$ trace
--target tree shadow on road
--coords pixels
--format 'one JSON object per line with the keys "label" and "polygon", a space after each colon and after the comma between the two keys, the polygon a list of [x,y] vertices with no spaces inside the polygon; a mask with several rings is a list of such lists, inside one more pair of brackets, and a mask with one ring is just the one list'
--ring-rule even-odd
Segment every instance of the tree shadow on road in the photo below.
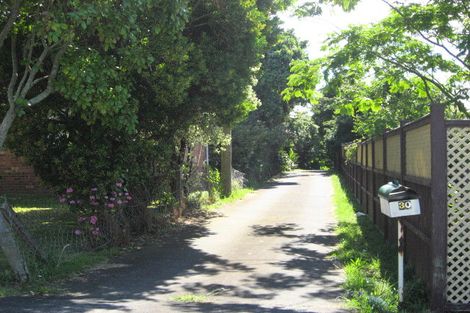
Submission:
{"label": "tree shadow on road", "polygon": [[269,275],[254,277],[257,287],[267,289],[289,290],[307,287],[313,283],[323,286],[322,290],[311,291],[303,296],[310,299],[319,298],[329,300],[334,300],[340,298],[343,294],[341,287],[342,281],[338,269],[339,265],[332,257],[332,253],[338,242],[332,225],[329,229],[323,229],[317,234],[299,235],[288,231],[297,231],[301,230],[301,226],[291,223],[286,224],[259,226],[254,226],[254,233],[258,236],[281,236],[290,240],[279,248],[282,253],[291,257],[290,259],[277,262],[271,264],[275,265],[280,268],[280,271]]}
{"label": "tree shadow on road", "polygon": [[278,188],[284,186],[294,186],[299,185],[298,183],[294,182],[276,181],[271,181],[273,182],[268,182],[265,184],[259,189],[273,189]]}
{"label": "tree shadow on road", "polygon": [[294,234],[288,234],[288,232],[295,231],[297,231],[301,229],[297,224],[293,223],[282,223],[284,224],[270,225],[254,225],[252,226],[253,232],[256,236],[280,236],[290,238],[297,238],[298,236]]}
{"label": "tree shadow on road", "polygon": [[253,269],[241,263],[228,261],[218,256],[206,253],[191,247],[191,242],[195,239],[212,235],[204,225],[189,225],[181,232],[176,234],[163,245],[154,245],[148,246],[144,249],[116,258],[109,264],[63,284],[66,295],[62,296],[38,297],[11,297],[0,299],[0,307],[2,312],[75,312],[80,313],[98,309],[104,311],[108,310],[127,311],[126,303],[142,301],[159,303],[153,296],[169,294],[176,279],[192,275],[215,275],[225,271],[238,271],[249,272]]}
{"label": "tree shadow on road", "polygon": [[239,312],[274,313],[298,313],[305,312],[316,313],[311,311],[304,311],[296,309],[292,309],[276,307],[267,307],[257,304],[249,304],[229,303],[225,304],[209,303],[197,303],[193,304],[182,304],[175,306],[176,312],[213,312],[228,313]]}

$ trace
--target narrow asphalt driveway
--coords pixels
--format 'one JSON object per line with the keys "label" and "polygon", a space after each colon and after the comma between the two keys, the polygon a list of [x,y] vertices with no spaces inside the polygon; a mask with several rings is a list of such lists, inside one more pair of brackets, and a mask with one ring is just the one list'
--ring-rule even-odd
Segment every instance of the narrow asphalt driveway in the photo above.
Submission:
{"label": "narrow asphalt driveway", "polygon": [[[67,294],[63,296],[43,297],[16,297],[0,299],[0,312],[277,312],[281,313],[302,312],[346,312],[340,300],[342,293],[340,286],[343,278],[341,270],[336,267],[328,254],[334,249],[335,243],[331,180],[325,172],[297,171],[276,180],[264,188],[222,209],[223,216],[211,219],[205,225],[191,225],[182,233],[162,245],[150,245],[139,251],[117,258],[113,262],[66,285]],[[183,302],[190,299],[202,302]]]}

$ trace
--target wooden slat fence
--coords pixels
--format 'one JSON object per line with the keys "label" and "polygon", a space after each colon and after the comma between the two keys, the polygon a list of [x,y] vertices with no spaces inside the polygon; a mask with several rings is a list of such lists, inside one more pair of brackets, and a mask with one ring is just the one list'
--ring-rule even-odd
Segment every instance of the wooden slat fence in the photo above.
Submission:
{"label": "wooden slat fence", "polygon": [[405,229],[405,254],[407,264],[412,264],[416,273],[426,284],[430,296],[432,312],[448,312],[470,311],[470,120],[448,121],[444,120],[444,109],[441,105],[433,104],[431,114],[411,123],[402,123],[401,127],[385,133],[381,136],[353,145],[344,145],[341,155],[341,167],[347,186],[371,220],[376,224],[387,240],[396,244],[397,232],[397,221],[387,217],[381,213],[377,192],[380,186],[395,179],[419,193],[422,215],[403,218]]}

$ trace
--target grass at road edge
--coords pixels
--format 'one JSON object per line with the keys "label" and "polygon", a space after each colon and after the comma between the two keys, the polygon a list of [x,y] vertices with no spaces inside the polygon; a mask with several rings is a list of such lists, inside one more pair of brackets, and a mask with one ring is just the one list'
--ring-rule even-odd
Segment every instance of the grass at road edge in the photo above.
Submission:
{"label": "grass at road edge", "polygon": [[229,197],[221,198],[215,202],[211,204],[207,205],[204,206],[203,209],[208,210],[214,210],[222,206],[244,198],[245,196],[254,191],[254,189],[250,188],[240,188],[238,189],[234,189]]}
{"label": "grass at road edge", "polygon": [[93,267],[104,263],[114,256],[119,254],[118,248],[109,248],[103,250],[91,252],[84,252],[78,253],[74,256],[70,256],[61,262],[59,266],[52,262],[46,264],[31,262],[28,264],[31,276],[29,281],[23,284],[17,283],[10,271],[4,271],[0,273],[0,297],[20,295],[28,294],[33,295],[45,295],[58,293],[60,290],[58,282],[63,279],[68,279]]}
{"label": "grass at road edge", "polygon": [[[371,221],[364,215],[356,214],[359,208],[344,189],[338,176],[333,174],[334,201],[336,217],[338,222],[337,231],[340,242],[334,256],[343,264],[346,277],[345,285],[347,305],[361,313],[386,313],[405,312],[412,313],[427,312],[426,305],[426,298],[423,284],[414,278],[408,279],[405,284],[405,297],[403,305],[399,308],[398,301],[398,294],[396,286],[397,268],[397,253],[395,248],[384,242],[383,236]],[[408,268],[407,275],[411,272]]]}

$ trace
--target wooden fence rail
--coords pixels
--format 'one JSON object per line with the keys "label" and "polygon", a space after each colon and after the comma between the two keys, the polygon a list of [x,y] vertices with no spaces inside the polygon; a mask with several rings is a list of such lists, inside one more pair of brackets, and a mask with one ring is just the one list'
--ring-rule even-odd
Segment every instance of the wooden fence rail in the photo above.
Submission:
{"label": "wooden fence rail", "polygon": [[444,120],[444,107],[433,103],[431,110],[431,114],[411,123],[402,123],[400,127],[375,138],[356,144],[343,145],[341,156],[341,167],[347,186],[361,206],[363,210],[378,227],[386,239],[395,244],[397,236],[397,221],[387,217],[381,213],[377,192],[380,186],[394,179],[418,192],[422,209],[421,215],[403,218],[405,229],[405,252],[407,264],[413,265],[416,273],[425,283],[430,296],[432,312],[457,311],[470,311],[470,120],[448,121]]}

